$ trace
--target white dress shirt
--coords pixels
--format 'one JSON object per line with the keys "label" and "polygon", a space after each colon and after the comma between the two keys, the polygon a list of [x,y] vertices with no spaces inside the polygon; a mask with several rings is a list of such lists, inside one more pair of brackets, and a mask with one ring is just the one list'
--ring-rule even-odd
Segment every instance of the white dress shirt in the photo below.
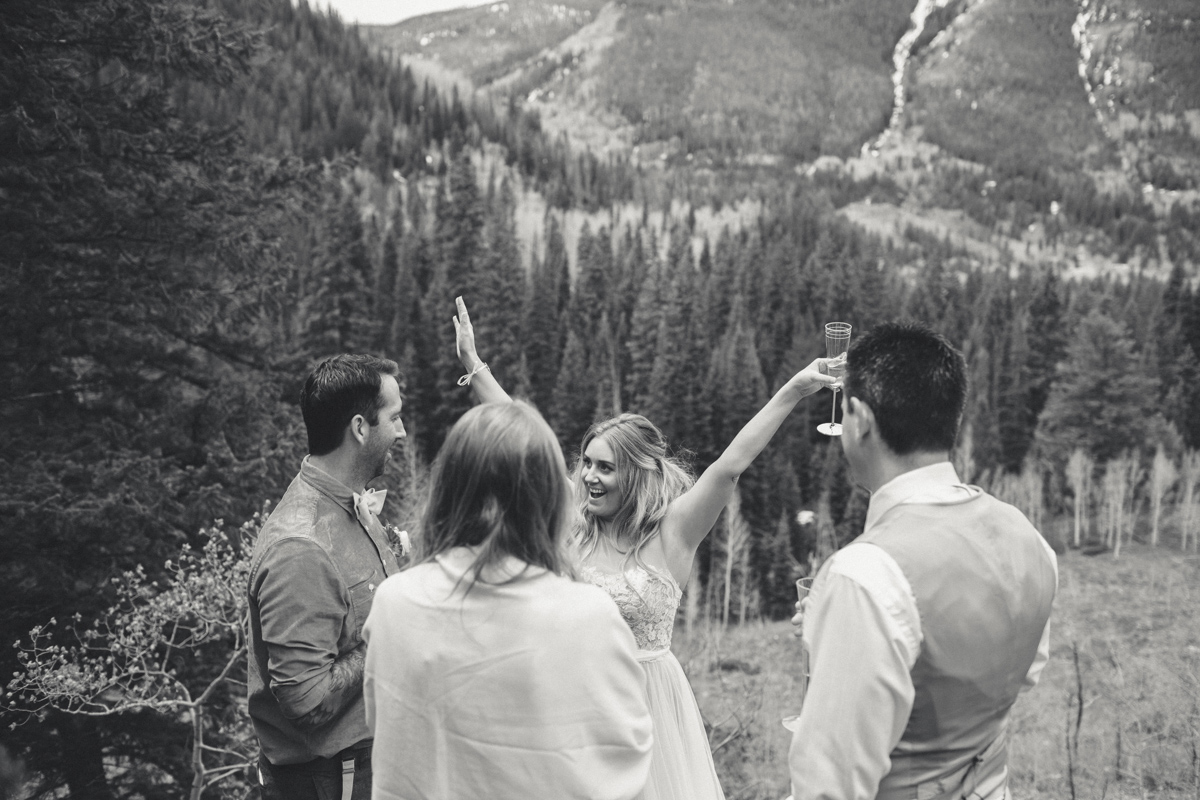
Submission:
{"label": "white dress shirt", "polygon": [[[911,713],[915,691],[911,677],[924,638],[914,593],[896,561],[881,548],[871,543],[853,542],[834,554],[820,571],[804,604],[802,640],[808,654],[810,681],[800,716],[784,722],[794,732],[789,756],[794,800],[871,800],[891,766],[890,755],[900,741]],[[888,511],[902,503],[945,503],[982,490],[962,484],[949,461],[903,473],[876,491],[871,497],[864,530],[869,530]],[[1035,686],[1049,656],[1049,626],[1047,622],[1034,661],[1026,675],[1025,689]],[[979,786],[981,800],[1002,800],[1005,796],[1005,780],[993,787]],[[1043,542],[1053,564],[1057,567],[1054,552]]]}

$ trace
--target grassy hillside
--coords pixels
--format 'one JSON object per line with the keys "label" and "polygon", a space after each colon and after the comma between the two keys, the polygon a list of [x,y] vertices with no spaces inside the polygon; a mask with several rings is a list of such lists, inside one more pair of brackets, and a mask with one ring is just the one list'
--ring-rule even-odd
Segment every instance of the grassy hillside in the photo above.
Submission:
{"label": "grassy hillside", "polygon": [[[596,0],[505,0],[481,7],[429,15],[368,32],[373,41],[397,53],[461,73],[476,85],[536,106],[555,129],[588,146],[642,146],[641,160],[694,156],[685,166],[722,168],[753,164],[791,165],[825,155],[850,156],[885,128],[892,109],[893,51],[909,25],[915,0],[628,0],[619,3]],[[1122,0],[1085,7],[1075,0],[957,0],[933,11],[915,42],[907,78],[906,125],[951,155],[1007,172],[1125,170],[1127,177],[1165,189],[1200,189],[1200,12],[1192,0]],[[614,132],[609,138],[592,129],[598,125]]]}
{"label": "grassy hillside", "polygon": [[[1110,553],[1090,558],[1073,551],[1060,556],[1060,589],[1052,619],[1052,655],[1038,687],[1019,699],[1012,718],[1010,752],[1013,796],[1041,800],[1076,798],[1195,798],[1200,791],[1196,752],[1200,751],[1200,598],[1200,556],[1162,548],[1133,547],[1114,560]],[[796,643],[786,622],[728,630],[724,635],[678,632],[674,646],[688,672],[706,720],[715,726],[710,739],[717,745],[716,761],[728,798],[778,800],[789,792],[786,759],[790,736],[779,720],[798,711],[800,677]]]}
{"label": "grassy hillside", "polygon": [[1087,20],[1086,35],[1092,51],[1087,73],[1111,136],[1118,140],[1141,181],[1163,190],[1200,189],[1200,46],[1196,45],[1200,29],[1200,6],[1188,0],[1168,0],[1151,4],[1125,0],[1116,0],[1097,9]]}
{"label": "grassy hillside", "polygon": [[[847,155],[886,126],[891,106],[891,53],[906,28],[915,0],[863,0],[786,2],[782,0],[695,0],[685,3],[644,0],[608,4],[607,13],[620,18],[603,60],[575,62],[583,46],[562,42],[600,17],[601,3],[575,0],[561,4],[512,0],[478,8],[432,15],[369,31],[373,41],[396,52],[453,66],[482,88],[499,81],[500,91],[524,98],[532,91],[553,92],[558,106],[589,106],[597,116],[620,115],[613,125],[633,124],[632,144],[673,141],[672,152],[692,153],[720,163],[734,163],[749,154],[809,160],[823,154]],[[555,45],[568,52],[549,53]]]}
{"label": "grassy hillside", "polygon": [[896,43],[907,27],[913,0],[850,0],[840,3],[785,3],[769,0],[731,4],[715,0],[689,3],[680,8],[647,0],[627,3],[620,36],[599,73],[598,95],[639,127],[642,142],[680,137],[685,151],[727,157],[761,152],[808,161],[822,154],[845,155],[856,151],[865,139],[883,130],[891,109],[891,56]]}
{"label": "grassy hillside", "polygon": [[486,5],[421,16],[390,26],[369,26],[364,29],[372,42],[401,56],[418,57],[439,62],[456,70],[480,86],[488,84],[546,48],[551,47],[592,21],[608,0],[502,0]]}
{"label": "grassy hillside", "polygon": [[[916,0],[504,0],[486,6],[432,15],[368,32],[373,40],[406,56],[419,76],[462,75],[498,100],[534,112],[541,128],[554,141],[629,165],[631,195],[658,207],[678,195],[700,207],[735,202],[814,176],[817,190],[835,186],[831,199],[838,207],[864,200],[846,214],[891,239],[909,226],[948,233],[986,263],[1051,263],[1082,275],[1123,273],[1145,262],[1164,276],[1175,263],[1195,264],[1195,234],[1183,214],[1170,211],[1200,205],[1200,9],[1193,0],[1116,0],[1102,4],[1068,0],[951,0],[929,14],[921,34],[908,33]],[[894,53],[900,41],[911,42],[900,123],[892,126]]]}
{"label": "grassy hillside", "polygon": [[1013,170],[1053,167],[1072,169],[1111,163],[1115,154],[1088,101],[1086,87],[1078,72],[1078,54],[1071,32],[1079,4],[1070,0],[996,0],[971,7],[921,56],[917,68],[910,73],[908,125],[922,127],[927,140],[960,157],[986,165]]}

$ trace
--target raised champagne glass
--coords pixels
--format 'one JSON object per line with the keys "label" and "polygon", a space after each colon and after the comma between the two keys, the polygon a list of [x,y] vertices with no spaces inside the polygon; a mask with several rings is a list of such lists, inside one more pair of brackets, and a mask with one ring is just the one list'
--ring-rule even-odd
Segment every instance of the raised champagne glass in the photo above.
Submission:
{"label": "raised champagne glass", "polygon": [[851,334],[852,325],[842,322],[833,322],[825,324],[827,358],[834,359],[826,364],[828,373],[840,381],[832,385],[833,402],[831,412],[831,422],[818,425],[818,431],[828,436],[840,436],[842,432],[842,425],[836,422],[836,410],[839,390],[841,386],[840,380],[845,373],[845,362]]}

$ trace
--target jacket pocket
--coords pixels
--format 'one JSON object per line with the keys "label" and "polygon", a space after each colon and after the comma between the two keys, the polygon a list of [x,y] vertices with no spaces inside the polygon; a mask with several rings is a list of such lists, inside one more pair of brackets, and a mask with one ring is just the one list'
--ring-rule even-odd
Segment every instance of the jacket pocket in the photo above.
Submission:
{"label": "jacket pocket", "polygon": [[348,588],[351,599],[355,641],[359,641],[362,637],[362,628],[370,611],[378,579],[374,575],[353,584]]}

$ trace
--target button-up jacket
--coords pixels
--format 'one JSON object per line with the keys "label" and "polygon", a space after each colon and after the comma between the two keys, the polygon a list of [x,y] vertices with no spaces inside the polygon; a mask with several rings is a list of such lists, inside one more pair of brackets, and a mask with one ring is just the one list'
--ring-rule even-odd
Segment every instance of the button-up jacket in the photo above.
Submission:
{"label": "button-up jacket", "polygon": [[370,737],[361,694],[319,729],[304,732],[292,721],[312,711],[328,694],[331,668],[335,660],[362,643],[362,628],[371,607],[374,590],[399,567],[377,519],[368,514],[366,526],[356,516],[352,490],[305,459],[297,476],[261,530],[253,553],[249,582],[249,711],[264,753],[272,764],[294,764],[331,756]]}

